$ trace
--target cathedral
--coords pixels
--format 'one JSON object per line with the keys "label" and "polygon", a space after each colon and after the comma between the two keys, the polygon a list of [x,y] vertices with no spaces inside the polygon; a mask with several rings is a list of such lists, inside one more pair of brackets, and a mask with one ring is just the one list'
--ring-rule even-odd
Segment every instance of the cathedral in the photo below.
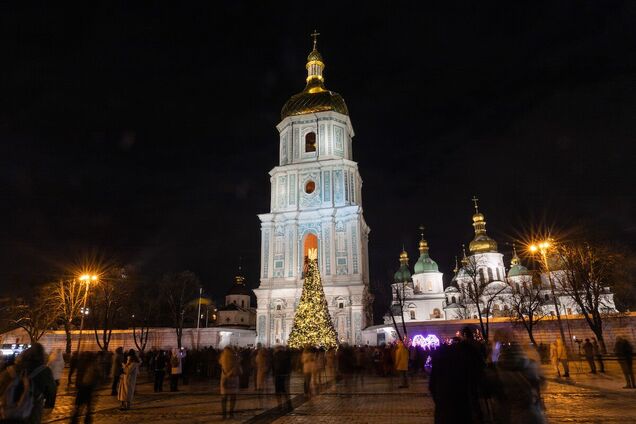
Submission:
{"label": "cathedral", "polygon": [[369,229],[363,215],[361,191],[362,181],[357,164],[353,159],[353,142],[354,132],[347,107],[341,95],[326,88],[324,75],[325,63],[316,46],[316,38],[318,34],[314,33],[313,50],[309,53],[306,64],[307,76],[304,90],[292,96],[284,105],[281,112],[281,120],[276,127],[279,133],[279,163],[270,171],[271,195],[270,212],[259,215],[261,226],[261,262],[259,287],[254,290],[257,297],[256,341],[266,346],[286,343],[292,327],[294,315],[302,291],[304,259],[309,249],[317,249],[319,270],[333,323],[340,343],[361,344],[362,328],[371,324],[371,297],[369,293],[368,239]]}
{"label": "cathedral", "polygon": [[[446,288],[443,283],[443,274],[439,271],[437,263],[430,257],[428,244],[423,235],[419,243],[419,257],[413,268],[413,274],[409,266],[408,253],[403,249],[399,257],[400,266],[394,275],[392,286],[393,297],[391,311],[384,316],[384,324],[424,321],[478,319],[477,298],[479,298],[480,308],[491,317],[504,317],[508,315],[513,288],[519,289],[533,284],[532,273],[522,264],[514,246],[509,268],[506,270],[503,254],[499,252],[497,242],[487,234],[485,215],[479,211],[476,198],[473,198],[475,212],[472,217],[472,225],[474,229],[474,238],[469,244],[469,254],[464,248],[461,264],[456,264],[451,282]],[[542,298],[541,313],[552,316],[557,315],[554,298],[556,296],[560,314],[566,316],[580,314],[578,307],[573,300],[559,289],[559,282],[563,272],[556,267],[548,273],[544,272],[540,275],[541,284],[540,297]],[[616,312],[612,293],[606,288],[602,303],[607,312]],[[478,295],[473,295],[469,290],[473,287],[483,287],[483,292]],[[551,280],[557,288],[553,295],[550,285]]]}

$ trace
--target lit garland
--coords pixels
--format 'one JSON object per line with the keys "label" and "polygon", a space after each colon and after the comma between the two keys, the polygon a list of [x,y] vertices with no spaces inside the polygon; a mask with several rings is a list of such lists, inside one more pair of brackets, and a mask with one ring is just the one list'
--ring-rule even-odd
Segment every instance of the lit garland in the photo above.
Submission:
{"label": "lit garland", "polygon": [[323,289],[317,263],[317,253],[314,248],[310,250],[306,263],[306,271],[301,298],[295,313],[293,326],[288,341],[289,348],[319,347],[332,348],[337,347],[337,336],[331,320],[325,295]]}

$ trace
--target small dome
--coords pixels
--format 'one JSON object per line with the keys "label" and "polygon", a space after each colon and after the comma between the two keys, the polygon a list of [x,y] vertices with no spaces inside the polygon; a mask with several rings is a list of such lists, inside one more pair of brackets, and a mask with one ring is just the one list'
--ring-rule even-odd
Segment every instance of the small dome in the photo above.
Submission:
{"label": "small dome", "polygon": [[256,304],[256,296],[253,290],[248,287],[245,283],[245,279],[241,273],[241,269],[239,266],[239,272],[234,278],[234,284],[230,288],[226,294],[226,296],[245,296],[249,297],[249,301],[247,306],[252,306]]}
{"label": "small dome", "polygon": [[434,272],[439,272],[437,263],[433,260],[425,253],[420,256],[414,267],[414,273],[416,274]]}
{"label": "small dome", "polygon": [[404,260],[408,261],[408,253],[404,250],[399,254],[400,261]]}
{"label": "small dome", "polygon": [[514,264],[510,269],[508,273],[508,277],[514,277],[526,275],[529,275],[530,273],[526,267],[520,264]]}
{"label": "small dome", "polygon": [[314,61],[318,61],[323,62],[323,59],[320,53],[314,48],[310,53],[307,58],[308,63],[309,62]]}
{"label": "small dome", "polygon": [[394,275],[394,281],[397,283],[404,283],[410,281],[411,277],[411,274],[408,268],[408,266],[403,264],[400,268]]}
{"label": "small dome", "polygon": [[484,215],[481,213],[477,213],[473,215],[472,219],[474,223],[480,222],[484,221]]}
{"label": "small dome", "polygon": [[459,292],[458,288],[452,285],[450,286],[449,286],[443,291],[446,293],[452,293]]}

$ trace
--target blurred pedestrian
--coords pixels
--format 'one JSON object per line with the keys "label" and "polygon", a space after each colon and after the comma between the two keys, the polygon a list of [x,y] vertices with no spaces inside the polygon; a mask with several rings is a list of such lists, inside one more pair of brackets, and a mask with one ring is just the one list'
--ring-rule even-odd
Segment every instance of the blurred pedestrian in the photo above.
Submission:
{"label": "blurred pedestrian", "polygon": [[435,423],[480,423],[484,422],[481,404],[485,365],[485,348],[475,339],[471,328],[467,327],[462,330],[463,338],[454,337],[449,345],[444,344],[432,354],[432,362],[429,386],[435,405]]}
{"label": "blurred pedestrian", "polygon": [[[222,397],[222,409],[223,419],[229,418],[233,418],[236,404],[236,399],[239,387],[239,380],[241,373],[241,367],[239,361],[239,359],[233,350],[228,346],[226,346],[223,351],[219,359],[219,363],[221,368],[220,393]],[[229,401],[229,412],[228,409],[228,399]]]}
{"label": "blurred pedestrian", "polygon": [[[29,379],[30,385],[32,385],[32,398],[33,404],[30,411],[21,411],[29,414],[25,420],[14,421],[8,420],[5,422],[18,422],[28,424],[40,424],[44,408],[52,408],[57,391],[57,387],[51,370],[46,364],[46,356],[43,346],[39,343],[34,343],[31,347],[26,350],[16,358],[15,364],[9,366],[0,373],[0,394],[4,394],[9,387],[19,376],[24,375]],[[3,405],[2,413],[8,412],[4,408],[8,405]]]}
{"label": "blurred pedestrian", "polygon": [[154,391],[155,393],[163,391],[163,383],[165,378],[165,374],[167,362],[167,358],[165,352],[161,350],[153,356],[153,362],[154,386]]}
{"label": "blurred pedestrian", "polygon": [[119,347],[115,350],[115,354],[113,355],[110,374],[113,379],[111,387],[111,395],[116,397],[118,391],[120,378],[123,372],[123,368],[125,361],[123,347]]}
{"label": "blurred pedestrian", "polygon": [[558,377],[561,377],[560,366],[562,366],[564,371],[563,377],[569,377],[569,368],[568,355],[566,347],[561,338],[557,337],[555,341],[551,344],[550,349],[550,355],[551,361],[553,365],[556,369]]}
{"label": "blurred pedestrian", "polygon": [[281,346],[277,346],[274,351],[272,362],[272,370],[274,377],[274,381],[275,391],[278,407],[281,412],[287,412],[292,410],[291,399],[289,392],[289,382],[291,371],[291,356],[288,350]]}
{"label": "blurred pedestrian", "polygon": [[620,336],[616,338],[614,349],[616,355],[620,366],[625,378],[626,384],[623,388],[636,388],[636,383],[634,379],[633,364],[633,349],[631,343],[625,338]]}
{"label": "blurred pedestrian", "polygon": [[604,373],[605,373],[604,363],[603,358],[602,352],[598,343],[596,339],[594,338],[593,337],[592,342],[594,355],[599,365],[599,372]]}
{"label": "blurred pedestrian", "polygon": [[78,356],[79,356],[77,351],[73,351],[75,352],[72,352],[69,360],[69,370],[67,378],[67,390],[69,390],[71,385],[72,385],[72,378],[75,373],[77,369],[78,361]]}
{"label": "blurred pedestrian", "polygon": [[544,380],[540,373],[539,364],[526,356],[521,347],[513,338],[510,331],[499,331],[495,336],[500,344],[500,351],[498,359],[495,365],[495,371],[496,378],[491,382],[496,401],[493,408],[492,421],[499,424],[542,424],[546,422],[540,392]]}
{"label": "blurred pedestrian", "polygon": [[77,363],[77,371],[76,382],[77,390],[74,409],[71,421],[72,424],[78,424],[82,414],[85,414],[84,422],[88,424],[92,422],[94,393],[96,388],[101,384],[102,371],[96,354],[91,352],[82,352],[79,356]]}
{"label": "blurred pedestrian", "polygon": [[303,374],[303,385],[304,395],[310,397],[312,394],[312,375],[314,371],[314,366],[315,356],[312,348],[306,347],[303,351],[301,357],[302,366]]}
{"label": "blurred pedestrian", "polygon": [[266,377],[269,370],[269,362],[268,353],[266,349],[259,344],[256,350],[255,359],[256,376],[255,380],[255,384],[256,390],[261,392],[265,390],[266,381]]}
{"label": "blurred pedestrian", "polygon": [[57,386],[59,386],[61,378],[63,373],[64,367],[64,361],[63,356],[62,349],[56,347],[49,356],[47,363],[52,372],[55,381]]}
{"label": "blurred pedestrian", "polygon": [[400,384],[397,388],[408,388],[408,376],[407,376],[409,365],[409,351],[401,340],[399,340],[396,345],[395,358],[395,369],[400,377]]}
{"label": "blurred pedestrian", "polygon": [[583,344],[584,355],[589,365],[590,369],[590,373],[595,374],[596,374],[596,367],[594,359],[594,349],[593,345],[590,341],[589,338],[586,338],[584,343]]}

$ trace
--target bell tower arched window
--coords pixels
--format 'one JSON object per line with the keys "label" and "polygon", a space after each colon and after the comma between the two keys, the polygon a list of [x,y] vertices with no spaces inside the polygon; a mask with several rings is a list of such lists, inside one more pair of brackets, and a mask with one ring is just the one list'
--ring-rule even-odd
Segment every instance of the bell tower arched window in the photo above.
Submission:
{"label": "bell tower arched window", "polygon": [[316,151],[316,133],[314,132],[310,132],[305,135],[305,152],[307,153]]}

